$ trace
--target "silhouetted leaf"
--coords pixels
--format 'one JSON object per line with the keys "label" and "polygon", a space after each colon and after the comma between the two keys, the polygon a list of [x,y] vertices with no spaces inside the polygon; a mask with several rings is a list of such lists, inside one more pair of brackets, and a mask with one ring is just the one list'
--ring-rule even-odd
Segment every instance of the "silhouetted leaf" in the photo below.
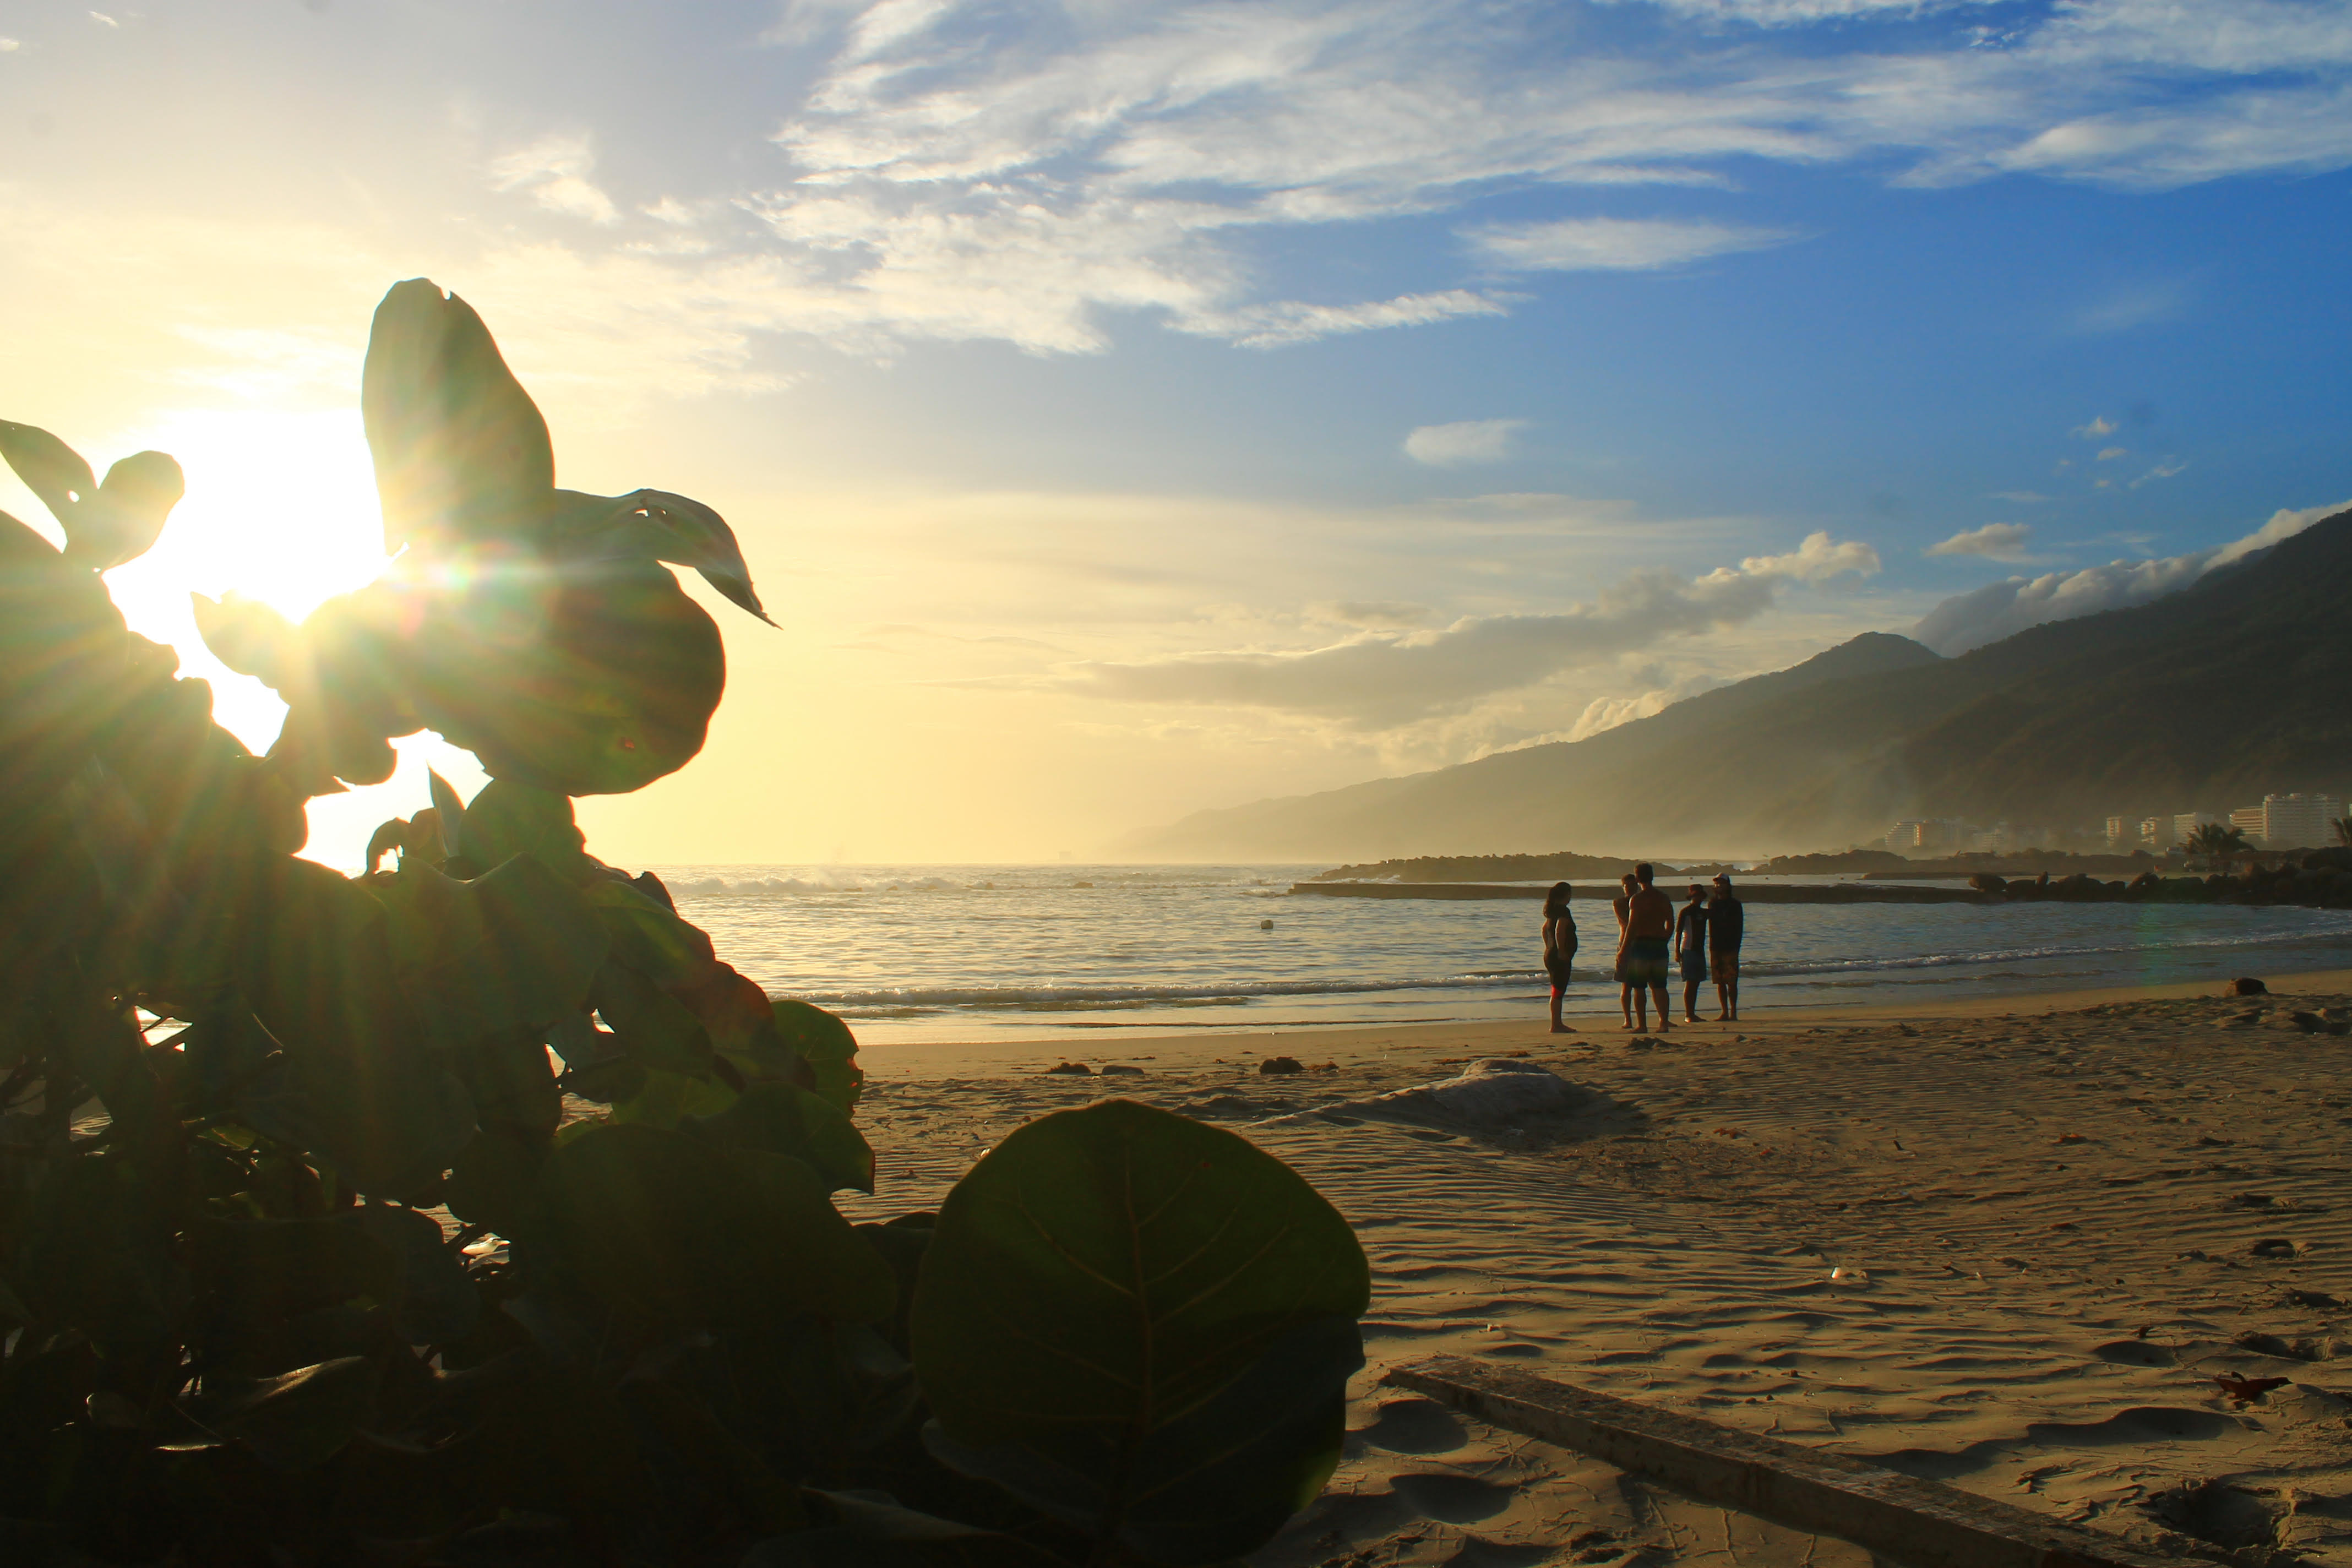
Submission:
{"label": "silhouetted leaf", "polygon": [[609,945],[605,932],[578,892],[531,856],[517,856],[471,881],[458,881],[425,866],[404,864],[396,874],[375,886],[401,915],[403,966],[418,1015],[440,1039],[457,1044],[546,1029],[583,1006]]}
{"label": "silhouetted leaf", "polygon": [[807,1163],[834,1191],[846,1188],[870,1194],[874,1191],[875,1159],[866,1139],[834,1103],[816,1094],[785,1083],[760,1083],[748,1087],[728,1109],[713,1116],[693,1118],[683,1129],[723,1147],[752,1149],[791,1155]]}
{"label": "silhouetted leaf", "polygon": [[641,1126],[606,1125],[569,1140],[549,1156],[541,1188],[551,1237],[562,1259],[599,1296],[655,1320],[684,1326],[745,1321],[793,1313],[877,1320],[888,1316],[896,1288],[887,1267],[833,1208],[819,1180],[806,1165],[787,1156],[740,1150],[719,1151],[684,1134]]}
{"label": "silhouetted leaf", "polygon": [[481,1225],[509,1239],[529,1233],[533,1227],[539,1198],[538,1184],[544,1151],[499,1131],[479,1131],[452,1161],[445,1198],[453,1215],[467,1225]]}
{"label": "silhouetted leaf", "polygon": [[427,768],[428,791],[446,855],[452,858],[463,856],[470,859],[476,858],[464,833],[465,805],[454,788],[436,771]]}
{"label": "silhouetted leaf", "polygon": [[772,626],[752,586],[748,568],[731,529],[715,510],[691,499],[662,491],[641,489],[621,497],[604,497],[559,490],[559,513],[554,527],[586,552],[607,559],[664,562],[693,568],[729,601]]}
{"label": "silhouetted leaf", "polygon": [[677,769],[698,753],[725,683],[725,654],[715,625],[659,565],[549,561],[515,591],[532,595],[529,609],[499,606],[484,595],[453,607],[417,638],[412,693],[419,716],[446,739],[474,752],[489,773],[568,795],[627,793]]}
{"label": "silhouetted leaf", "polygon": [[1294,1172],[1236,1135],[1130,1101],[1111,1100],[1030,1122],[987,1153],[945,1200],[922,1269],[912,1317],[913,1358],[937,1420],[935,1452],[957,1468],[989,1478],[1057,1518],[1154,1562],[1207,1563],[1253,1551],[1318,1492],[1339,1457],[1346,1379],[1362,1361],[1354,1321],[1369,1301],[1368,1266],[1348,1224]]}
{"label": "silhouetted leaf", "polygon": [[860,1097],[865,1075],[855,1060],[858,1046],[847,1024],[836,1016],[801,1000],[782,998],[772,1003],[772,1015],[779,1036],[808,1067],[814,1077],[814,1090],[846,1113],[853,1112]]}
{"label": "silhouetted leaf", "polygon": [[614,959],[665,987],[688,986],[709,980],[715,972],[716,959],[709,937],[630,882],[602,878],[583,889],[612,938]]}
{"label": "silhouetted leaf", "polygon": [[648,1068],[698,1078],[709,1074],[714,1053],[709,1037],[696,1016],[646,976],[617,962],[607,961],[596,974],[589,997],[610,1031],[613,1044],[631,1059]]}
{"label": "silhouetted leaf", "polygon": [[803,1493],[831,1518],[806,1531],[771,1538],[753,1546],[741,1561],[740,1568],[1055,1568],[1064,1561],[1015,1537],[925,1514],[869,1496],[811,1490]]}
{"label": "silhouetted leaf", "polygon": [[553,499],[553,459],[545,421],[507,367],[488,331],[470,305],[424,279],[395,284],[375,312],[362,376],[362,413],[382,502],[387,555],[412,542],[429,552],[538,528]]}
{"label": "silhouetted leaf", "polygon": [[456,1342],[472,1331],[478,1314],[479,1299],[457,1258],[446,1247],[440,1226],[427,1215],[412,1209],[372,1204],[337,1217],[371,1237],[396,1261],[397,1282],[394,1293],[384,1300],[401,1334],[415,1344]]}
{"label": "silhouetted leaf", "polygon": [[570,884],[580,885],[596,869],[596,864],[583,850],[583,836],[576,825],[572,803],[567,796],[509,780],[493,779],[464,808],[464,831],[468,857],[484,867],[494,867],[518,854],[529,854]]}
{"label": "silhouetted leaf", "polygon": [[395,818],[380,825],[372,835],[365,854],[365,867],[371,874],[378,870],[384,857],[397,850],[404,850],[410,825],[406,819]]}
{"label": "silhouetted leaf", "polygon": [[68,561],[103,572],[143,555],[156,542],[172,510],[184,495],[184,482],[180,465],[168,455],[152,450],[137,453],[112,465],[95,495],[85,501],[67,526]]}
{"label": "silhouetted leaf", "polygon": [[216,601],[198,593],[190,595],[196,626],[208,650],[232,671],[258,679],[282,696],[291,688],[300,653],[299,631],[282,614],[265,603],[230,592]]}
{"label": "silhouetted leaf", "polygon": [[277,1377],[215,1386],[209,1378],[201,1395],[183,1400],[180,1407],[196,1430],[241,1442],[274,1468],[294,1471],[314,1468],[335,1457],[373,1416],[379,1381],[375,1365],[368,1358],[353,1356],[304,1367]]}
{"label": "silhouetted leaf", "polygon": [[81,501],[95,494],[98,483],[89,464],[55,435],[39,427],[0,421],[0,456],[62,525]]}

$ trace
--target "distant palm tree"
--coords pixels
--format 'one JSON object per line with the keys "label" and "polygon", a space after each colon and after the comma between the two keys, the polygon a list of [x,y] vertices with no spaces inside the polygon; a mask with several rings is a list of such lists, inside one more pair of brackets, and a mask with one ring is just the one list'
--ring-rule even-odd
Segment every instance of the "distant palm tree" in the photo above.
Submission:
{"label": "distant palm tree", "polygon": [[2218,863],[2226,873],[2233,858],[2252,852],[2252,847],[2247,840],[2242,828],[2209,822],[2198,827],[2189,837],[2183,847],[2190,853]]}
{"label": "distant palm tree", "polygon": [[2352,815],[2342,818],[2334,819],[2330,824],[2336,844],[2341,847],[2352,847]]}

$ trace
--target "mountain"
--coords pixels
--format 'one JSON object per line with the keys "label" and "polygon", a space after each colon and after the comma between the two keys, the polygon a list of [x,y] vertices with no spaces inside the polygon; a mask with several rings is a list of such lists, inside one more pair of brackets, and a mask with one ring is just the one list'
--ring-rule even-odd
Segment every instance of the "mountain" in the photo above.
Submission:
{"label": "mountain", "polygon": [[1904,637],[1870,633],[1790,668],[1703,694],[1586,740],[1534,746],[1426,773],[1193,815],[1129,841],[1128,851],[1172,858],[1336,859],[1527,851],[1573,844],[1587,849],[1743,857],[1846,843],[1915,816],[2058,825],[2247,805],[2271,791],[2345,790],[2352,782],[2352,516],[2348,510],[2154,604],[2041,626],[1948,660]]}

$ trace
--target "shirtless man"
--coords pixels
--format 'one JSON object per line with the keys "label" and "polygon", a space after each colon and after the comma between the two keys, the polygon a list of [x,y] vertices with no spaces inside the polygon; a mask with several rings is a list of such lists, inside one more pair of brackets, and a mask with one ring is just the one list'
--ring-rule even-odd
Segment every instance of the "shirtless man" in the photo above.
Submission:
{"label": "shirtless man", "polygon": [[1631,900],[1640,890],[1640,884],[1633,873],[1627,872],[1620,877],[1620,892],[1612,900],[1612,908],[1620,931],[1620,939],[1612,969],[1612,976],[1620,984],[1620,1000],[1624,1029],[1629,1032],[1634,1029],[1633,1008],[1635,990],[1628,980],[1624,968],[1628,922],[1628,910]]}
{"label": "shirtless man", "polygon": [[1635,867],[1633,875],[1639,886],[1628,900],[1619,966],[1622,983],[1630,989],[1637,1029],[1646,1029],[1646,994],[1654,994],[1659,1017],[1658,1033],[1671,1032],[1671,1010],[1668,994],[1671,963],[1670,948],[1676,915],[1670,897],[1654,889],[1654,867],[1644,862]]}

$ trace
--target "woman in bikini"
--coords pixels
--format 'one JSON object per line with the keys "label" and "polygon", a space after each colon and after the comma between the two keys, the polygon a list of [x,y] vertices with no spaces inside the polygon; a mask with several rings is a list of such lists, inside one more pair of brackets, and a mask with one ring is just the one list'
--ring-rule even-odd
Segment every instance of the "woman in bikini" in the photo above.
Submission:
{"label": "woman in bikini", "polygon": [[1558,882],[1548,894],[1544,902],[1543,940],[1544,966],[1550,983],[1550,1033],[1574,1032],[1562,1023],[1561,1011],[1564,991],[1570,981],[1571,963],[1578,946],[1578,934],[1570,907],[1573,892],[1568,881]]}

